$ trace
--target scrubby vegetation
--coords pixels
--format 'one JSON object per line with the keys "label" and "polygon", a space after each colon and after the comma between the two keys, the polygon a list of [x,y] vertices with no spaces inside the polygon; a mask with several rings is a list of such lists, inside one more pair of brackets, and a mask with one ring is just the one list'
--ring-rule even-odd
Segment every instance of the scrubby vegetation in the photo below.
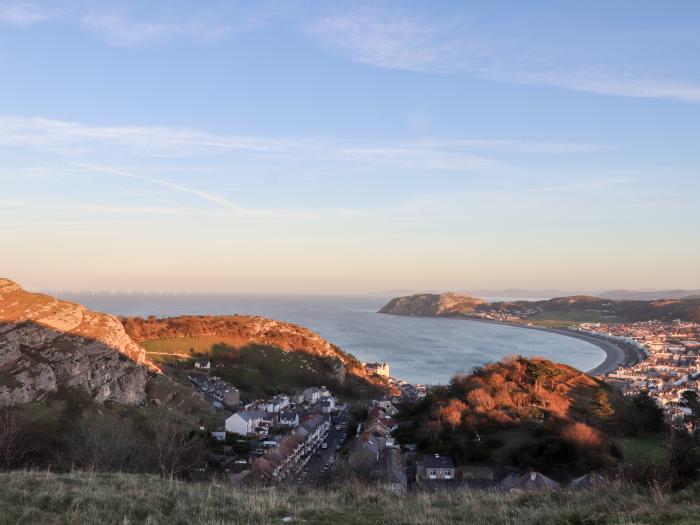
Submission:
{"label": "scrubby vegetation", "polygon": [[498,363],[484,366],[470,375],[455,376],[448,386],[435,388],[428,397],[415,405],[403,407],[402,422],[398,436],[401,441],[416,443],[423,451],[449,454],[459,462],[485,462],[534,469],[562,478],[617,464],[624,458],[624,452],[617,440],[629,436],[642,436],[659,441],[664,425],[661,411],[648,396],[642,395],[631,402],[608,385],[570,367],[545,360],[513,357]]}
{"label": "scrubby vegetation", "polygon": [[318,525],[331,523],[429,525],[465,523],[488,525],[620,524],[681,525],[696,524],[700,509],[700,486],[696,485],[675,493],[666,493],[656,488],[647,488],[617,483],[582,492],[539,492],[515,494],[464,491],[398,494],[383,492],[375,487],[358,484],[332,486],[325,489],[281,487],[266,490],[237,488],[226,484],[169,482],[147,475],[76,473],[60,475],[47,472],[14,472],[0,475],[0,524],[60,524],[69,523],[134,524],[140,523],[197,524],[264,524],[289,522]]}
{"label": "scrubby vegetation", "polygon": [[236,386],[241,391],[242,399],[250,400],[268,397],[281,392],[289,393],[312,386],[326,386],[337,395],[351,399],[370,398],[382,395],[382,387],[348,371],[338,358],[297,352],[288,352],[271,345],[252,344],[238,345],[230,338],[214,336],[203,336],[145,341],[141,343],[152,360],[166,364],[165,373],[184,382],[187,374],[178,371],[190,371],[195,360],[209,359],[215,368],[214,374]]}
{"label": "scrubby vegetation", "polygon": [[207,435],[199,435],[193,431],[207,414],[206,408],[197,414],[188,412],[189,407],[178,402],[177,388],[168,390],[171,399],[158,406],[151,404],[139,407],[110,404],[97,405],[86,393],[79,390],[63,390],[42,401],[13,407],[0,407],[0,470],[32,468],[67,472],[76,469],[86,469],[105,472],[129,472],[154,473],[171,479],[189,471],[202,460]]}

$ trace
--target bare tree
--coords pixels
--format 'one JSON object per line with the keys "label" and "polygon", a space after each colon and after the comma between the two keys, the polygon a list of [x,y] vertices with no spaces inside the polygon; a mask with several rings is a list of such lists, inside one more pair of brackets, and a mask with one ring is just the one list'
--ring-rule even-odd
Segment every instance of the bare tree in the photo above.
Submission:
{"label": "bare tree", "polygon": [[154,458],[157,462],[158,468],[162,476],[172,480],[176,476],[191,468],[202,459],[203,449],[202,439],[192,433],[191,428],[181,416],[170,413],[164,413],[151,420],[150,429],[153,435],[153,446]]}
{"label": "bare tree", "polygon": [[21,463],[25,456],[31,452],[31,448],[23,437],[23,433],[18,415],[16,411],[9,407],[0,407],[0,467],[4,469],[8,469]]}

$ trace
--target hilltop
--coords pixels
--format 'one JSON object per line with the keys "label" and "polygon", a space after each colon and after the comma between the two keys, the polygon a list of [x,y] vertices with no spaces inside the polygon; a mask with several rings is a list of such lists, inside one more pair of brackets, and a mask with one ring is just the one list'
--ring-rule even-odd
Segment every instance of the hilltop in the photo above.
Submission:
{"label": "hilltop", "polygon": [[450,317],[463,317],[502,316],[513,320],[520,318],[535,322],[548,320],[565,322],[620,321],[673,320],[700,321],[700,298],[640,300],[616,300],[584,295],[561,297],[546,300],[532,301],[521,300],[508,302],[496,302],[490,303],[474,297],[450,293],[443,294],[418,294],[391,299],[378,313],[404,315]]}
{"label": "hilltop", "polygon": [[483,462],[523,468],[533,468],[563,478],[616,464],[623,458],[623,451],[617,441],[632,435],[660,431],[663,427],[660,411],[647,403],[632,403],[610,386],[571,367],[536,358],[514,357],[476,369],[472,374],[455,376],[448,386],[434,388],[426,399],[406,408],[401,415],[402,422],[399,437],[403,442],[416,443],[422,451],[450,454],[458,462]]}
{"label": "hilltop", "polygon": [[132,317],[121,319],[127,333],[145,348],[150,359],[170,366],[163,369],[168,373],[175,375],[177,366],[199,359],[208,359],[215,367],[217,375],[229,381],[243,391],[245,397],[253,398],[313,386],[326,385],[337,393],[352,397],[370,397],[381,394],[386,388],[385,382],[375,375],[368,373],[356,358],[308,329],[294,324],[256,316],[185,316],[161,319]]}
{"label": "hilltop", "polygon": [[443,294],[418,294],[395,298],[379,310],[379,313],[388,313],[400,315],[429,316],[449,316],[475,312],[477,308],[486,306],[489,303],[480,299],[468,296],[451,293]]}

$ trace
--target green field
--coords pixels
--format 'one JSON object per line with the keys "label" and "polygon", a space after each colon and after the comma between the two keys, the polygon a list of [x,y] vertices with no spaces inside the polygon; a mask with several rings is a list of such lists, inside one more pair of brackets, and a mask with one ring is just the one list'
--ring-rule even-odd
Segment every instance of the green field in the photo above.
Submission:
{"label": "green field", "polygon": [[536,315],[524,319],[520,322],[531,323],[534,325],[552,328],[564,328],[575,324],[587,322],[599,323],[608,323],[623,322],[625,319],[618,317],[611,317],[610,314],[604,314],[594,311],[578,311],[543,311]]}
{"label": "green field", "polygon": [[626,463],[643,466],[649,464],[664,465],[668,464],[669,458],[669,451],[663,436],[645,436],[641,437],[632,437],[624,439],[621,443]]}
{"label": "green field", "polygon": [[302,523],[306,525],[346,524],[351,525],[376,524],[429,525],[455,524],[506,525],[554,525],[613,524],[684,525],[697,524],[700,513],[700,484],[676,493],[666,493],[644,487],[614,484],[582,492],[536,492],[513,494],[458,490],[429,493],[413,492],[403,495],[356,483],[319,488],[282,486],[264,489],[235,487],[226,483],[198,483],[170,482],[151,475],[82,473],[58,474],[47,472],[10,472],[0,474],[0,524],[164,524],[196,525]]}
{"label": "green field", "polygon": [[178,338],[153,340],[141,342],[140,345],[146,350],[148,357],[157,362],[172,362],[183,359],[193,358],[210,355],[214,352],[214,348],[220,345],[225,345],[232,353],[240,345],[240,341],[234,338],[230,338],[218,336],[201,336],[199,337],[184,337]]}

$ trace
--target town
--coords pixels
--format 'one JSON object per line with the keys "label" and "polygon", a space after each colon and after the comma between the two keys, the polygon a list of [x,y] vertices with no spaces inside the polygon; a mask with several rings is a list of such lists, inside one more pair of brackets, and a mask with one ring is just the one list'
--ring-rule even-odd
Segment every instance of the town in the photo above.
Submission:
{"label": "town", "polygon": [[691,411],[686,405],[683,395],[686,391],[698,392],[700,388],[700,323],[676,321],[650,321],[630,323],[581,323],[575,327],[579,332],[605,338],[616,343],[630,346],[639,350],[641,357],[634,365],[621,367],[601,377],[607,382],[620,388],[625,395],[632,396],[645,390],[663,408],[670,422],[676,425],[685,425],[687,417],[691,415]]}
{"label": "town", "polygon": [[[214,368],[208,359],[193,362],[193,369],[188,378],[194,387],[209,400],[217,411],[231,411],[222,428],[211,429],[210,434],[214,444],[209,447],[209,462],[218,463],[231,482],[269,483],[288,482],[318,483],[335,473],[348,471],[337,467],[341,462],[353,472],[368,475],[380,468],[380,464],[386,465],[385,471],[395,473],[391,482],[406,487],[405,464],[398,447],[391,435],[397,426],[391,418],[398,411],[389,397],[372,401],[365,406],[343,404],[324,386],[310,387],[291,394],[279,393],[268,399],[258,399],[242,404],[239,389],[211,373]],[[426,387],[394,379],[387,363],[362,363],[366,370],[386,380],[396,398],[414,401],[426,396]]]}

